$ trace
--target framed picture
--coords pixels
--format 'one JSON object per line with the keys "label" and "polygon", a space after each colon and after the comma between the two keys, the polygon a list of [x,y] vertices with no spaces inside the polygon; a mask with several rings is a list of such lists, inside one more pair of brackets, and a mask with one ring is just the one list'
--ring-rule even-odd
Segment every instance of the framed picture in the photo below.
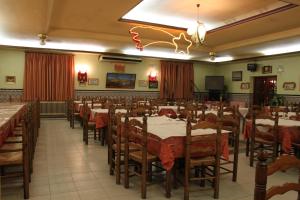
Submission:
{"label": "framed picture", "polygon": [[262,69],[262,73],[265,74],[272,73],[272,66],[263,66]]}
{"label": "framed picture", "polygon": [[106,82],[106,88],[113,88],[130,89],[134,89],[135,87],[136,74],[132,74],[118,73],[107,73]]}
{"label": "framed picture", "polygon": [[120,73],[124,73],[125,71],[125,64],[121,63],[115,63],[114,68],[115,71]]}
{"label": "framed picture", "polygon": [[140,87],[144,87],[145,89],[148,85],[147,80],[138,80],[138,86]]}
{"label": "framed picture", "polygon": [[158,81],[149,81],[149,89],[157,89],[158,87]]}
{"label": "framed picture", "polygon": [[16,82],[16,77],[14,76],[6,76],[5,79],[7,84],[15,84]]}
{"label": "framed picture", "polygon": [[232,81],[242,81],[242,71],[233,71],[232,74]]}
{"label": "framed picture", "polygon": [[248,82],[244,82],[246,83],[241,83],[240,89],[245,90],[249,90],[250,88],[250,83]]}
{"label": "framed picture", "polygon": [[99,85],[99,79],[97,78],[88,78],[88,85]]}
{"label": "framed picture", "polygon": [[286,90],[295,90],[296,86],[296,83],[294,82],[284,82],[283,85],[283,89]]}

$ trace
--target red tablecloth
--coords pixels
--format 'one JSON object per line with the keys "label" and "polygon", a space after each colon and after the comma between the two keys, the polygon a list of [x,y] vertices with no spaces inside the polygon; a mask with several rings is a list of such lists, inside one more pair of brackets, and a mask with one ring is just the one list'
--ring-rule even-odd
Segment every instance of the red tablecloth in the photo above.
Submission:
{"label": "red tablecloth", "polygon": [[[292,143],[300,143],[300,127],[294,126],[296,127],[279,126],[279,132],[278,130],[279,136],[279,141],[280,141],[282,145],[282,149],[285,153],[289,153],[291,151]],[[251,121],[248,121],[245,123],[244,136],[247,139],[251,138],[250,137],[252,126]]]}
{"label": "red tablecloth", "polygon": [[94,118],[91,114],[90,117],[89,121],[90,119],[90,121],[94,121],[96,125],[96,128],[103,128],[107,126],[108,126],[108,113],[95,113],[95,114]]}
{"label": "red tablecloth", "polygon": [[169,116],[172,118],[176,118],[177,116],[176,112],[172,109],[167,108],[164,108],[160,109],[160,110],[158,114],[160,116],[164,116],[162,115]]}
{"label": "red tablecloth", "polygon": [[[170,137],[165,139],[161,139],[161,138],[154,134],[150,133],[148,139],[148,151],[154,155],[158,156],[163,166],[167,171],[171,170],[174,164],[176,158],[180,158],[184,157],[185,141],[185,137]],[[227,160],[229,159],[228,134],[222,134],[221,147],[222,156]],[[211,135],[205,135],[205,137],[209,137]],[[204,148],[206,147],[202,146],[198,148]]]}

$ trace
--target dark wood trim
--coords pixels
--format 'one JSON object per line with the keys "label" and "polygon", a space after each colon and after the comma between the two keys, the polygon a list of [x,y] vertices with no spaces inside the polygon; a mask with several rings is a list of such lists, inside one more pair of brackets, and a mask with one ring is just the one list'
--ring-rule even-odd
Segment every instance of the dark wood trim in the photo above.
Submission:
{"label": "dark wood trim", "polygon": [[4,88],[0,88],[0,91],[23,91],[23,89],[16,89]]}
{"label": "dark wood trim", "polygon": [[119,21],[121,22],[132,23],[145,25],[159,27],[168,29],[172,29],[184,31],[187,31],[187,29],[185,28],[173,26],[168,25],[160,24],[149,22],[142,21],[136,20],[126,19],[120,18]]}
{"label": "dark wood trim", "polygon": [[75,89],[75,92],[79,91],[80,92],[135,92],[146,93],[144,92],[149,93],[158,93],[161,91],[149,91],[133,90],[81,90]]}

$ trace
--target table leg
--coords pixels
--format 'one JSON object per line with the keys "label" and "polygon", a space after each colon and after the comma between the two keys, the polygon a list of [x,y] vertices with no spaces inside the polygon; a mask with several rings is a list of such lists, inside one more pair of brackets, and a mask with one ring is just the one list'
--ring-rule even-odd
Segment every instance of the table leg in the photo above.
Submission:
{"label": "table leg", "polygon": [[166,172],[166,197],[169,198],[171,197],[171,174],[172,170],[170,170]]}

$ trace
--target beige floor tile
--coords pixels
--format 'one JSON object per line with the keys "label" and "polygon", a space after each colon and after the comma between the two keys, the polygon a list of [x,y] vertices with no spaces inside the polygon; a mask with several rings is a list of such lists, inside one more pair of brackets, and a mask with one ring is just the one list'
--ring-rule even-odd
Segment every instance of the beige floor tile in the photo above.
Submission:
{"label": "beige floor tile", "polygon": [[79,194],[76,192],[68,192],[70,193],[65,193],[55,194],[51,195],[51,200],[80,200]]}

